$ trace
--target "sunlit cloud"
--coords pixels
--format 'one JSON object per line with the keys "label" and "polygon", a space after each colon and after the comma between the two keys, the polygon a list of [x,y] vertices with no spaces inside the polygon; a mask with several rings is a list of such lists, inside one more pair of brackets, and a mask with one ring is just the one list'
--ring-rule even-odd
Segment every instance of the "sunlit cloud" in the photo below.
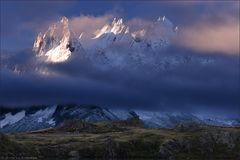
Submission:
{"label": "sunlit cloud", "polygon": [[199,20],[198,22],[191,26],[183,28],[180,31],[176,41],[176,44],[184,47],[190,48],[197,51],[203,52],[214,53],[219,52],[217,53],[234,54],[239,54],[239,21],[237,18],[229,17],[226,16],[224,21],[220,23],[219,22],[215,22],[205,21]]}

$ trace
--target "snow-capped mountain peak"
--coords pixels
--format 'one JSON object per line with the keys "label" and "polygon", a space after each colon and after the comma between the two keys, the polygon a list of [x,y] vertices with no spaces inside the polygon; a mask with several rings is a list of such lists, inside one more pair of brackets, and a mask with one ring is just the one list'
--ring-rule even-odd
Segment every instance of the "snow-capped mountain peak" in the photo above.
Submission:
{"label": "snow-capped mountain peak", "polygon": [[141,24],[141,22],[137,28],[131,23],[124,23],[123,19],[119,18],[115,18],[110,22],[104,25],[99,29],[89,31],[85,30],[79,31],[75,34],[71,29],[74,29],[71,22],[65,16],[58,22],[50,26],[46,32],[39,33],[34,43],[33,50],[40,61],[42,61],[49,63],[59,63],[75,59],[75,55],[80,61],[83,60],[90,63],[92,65],[105,70],[110,67],[116,67],[122,69],[128,69],[133,66],[134,69],[138,69],[142,65],[148,65],[146,66],[157,68],[157,71],[170,69],[182,64],[190,63],[194,61],[202,64],[211,63],[214,61],[204,57],[200,58],[190,58],[187,56],[175,56],[164,54],[164,50],[170,46],[172,41],[179,31],[178,27],[174,25],[166,16],[161,16],[154,21]]}
{"label": "snow-capped mountain peak", "polygon": [[166,19],[166,17],[164,15],[163,17],[159,16],[160,17],[156,20],[159,21],[165,21]]}
{"label": "snow-capped mountain peak", "polygon": [[98,30],[94,33],[95,35],[96,36],[92,38],[95,39],[96,39],[100,37],[105,34],[109,33],[113,33],[114,35],[121,34],[125,34],[129,32],[129,27],[125,26],[123,23],[123,19],[119,18],[121,19],[114,18],[111,24],[107,24],[102,27],[102,28]]}
{"label": "snow-capped mountain peak", "polygon": [[63,62],[69,59],[72,54],[75,50],[81,50],[81,45],[78,39],[78,38],[75,37],[74,33],[70,30],[69,25],[68,19],[66,17],[62,17],[60,21],[50,26],[44,35],[41,34],[43,33],[39,33],[36,40],[34,44],[33,51],[35,51],[37,55],[47,62],[52,62],[54,63]]}
{"label": "snow-capped mountain peak", "polygon": [[63,16],[60,21],[62,23],[65,25],[68,25],[68,18],[64,16]]}
{"label": "snow-capped mountain peak", "polygon": [[179,29],[177,25],[174,30],[176,32],[178,32]]}
{"label": "snow-capped mountain peak", "polygon": [[[134,28],[134,24],[129,26],[124,23],[123,19],[114,18],[112,22],[104,25],[93,33],[89,33],[83,30],[76,34],[72,30],[71,22],[65,16],[58,22],[50,26],[45,33],[39,33],[34,44],[33,49],[39,59],[45,61],[43,62],[59,63],[67,61],[74,55],[81,57],[96,66],[106,68],[106,66],[117,67],[123,68],[133,64],[142,65],[149,65],[158,66],[159,69],[166,69],[165,64],[170,62],[173,67],[184,62],[185,57],[172,57],[164,55],[166,57],[162,57],[161,52],[170,45],[172,40],[177,33],[178,27],[174,26],[173,23],[164,16],[162,16],[155,20],[144,25],[138,29]],[[90,35],[95,34],[93,38],[90,36],[85,36],[82,38],[83,34]],[[127,61],[133,63],[124,63]]]}
{"label": "snow-capped mountain peak", "polygon": [[40,32],[37,37],[34,43],[33,51],[34,51],[38,54],[42,52],[40,51],[43,41],[43,36],[41,32]]}
{"label": "snow-capped mountain peak", "polygon": [[159,16],[159,17],[156,22],[157,23],[162,23],[167,27],[171,27],[169,28],[173,29],[173,25],[171,21],[165,16]]}
{"label": "snow-capped mountain peak", "polygon": [[[122,18],[114,18],[112,22],[104,25],[101,29],[96,30],[94,34],[95,36],[87,41],[91,44],[84,47],[82,47],[81,42],[84,31],[82,31],[80,35],[76,35],[70,30],[70,26],[69,21],[66,17],[62,17],[60,21],[50,26],[47,31],[43,34],[39,33],[35,41],[33,46],[33,50],[36,54],[36,55],[40,60],[44,60],[46,62],[57,63],[66,61],[70,58],[73,53],[80,55],[87,50],[86,57],[93,58],[99,57],[99,53],[110,52],[104,55],[108,61],[112,57],[110,54],[112,49],[116,46],[122,46],[122,48],[128,49],[131,54],[141,54],[147,51],[152,51],[157,52],[163,48],[165,48],[170,42],[170,37],[174,35],[173,25],[165,16],[158,18],[157,22],[152,23],[152,25],[148,27],[137,31],[131,32],[129,26],[125,25]],[[124,57],[139,57],[136,55],[130,55]]]}
{"label": "snow-capped mountain peak", "polygon": [[115,17],[112,23],[112,27],[111,32],[115,34],[128,33],[129,32],[129,28],[124,25],[123,23],[123,19],[118,19],[118,21]]}

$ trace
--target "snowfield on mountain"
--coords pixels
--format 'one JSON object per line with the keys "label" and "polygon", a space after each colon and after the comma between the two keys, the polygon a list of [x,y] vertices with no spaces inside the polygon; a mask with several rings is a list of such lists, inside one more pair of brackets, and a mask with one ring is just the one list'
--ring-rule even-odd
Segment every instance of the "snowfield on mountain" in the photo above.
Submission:
{"label": "snowfield on mountain", "polygon": [[43,34],[39,33],[34,43],[33,50],[38,58],[38,60],[48,63],[61,63],[71,61],[71,57],[76,56],[73,58],[79,57],[79,63],[86,60],[95,66],[102,68],[106,67],[129,68],[135,68],[132,66],[151,66],[163,70],[172,65],[172,67],[186,63],[190,63],[189,61],[201,63],[202,64],[211,63],[213,60],[206,57],[191,57],[185,56],[165,55],[164,52],[171,44],[172,39],[176,37],[179,31],[178,27],[173,25],[170,20],[163,16],[152,22],[148,27],[144,26],[139,30],[133,30],[124,23],[123,19],[114,18],[112,22],[108,24],[106,24],[101,28],[92,33],[92,37],[87,39],[88,44],[83,43],[84,32],[81,32],[80,35],[71,31],[71,27],[66,17],[63,17],[60,22],[54,24]]}
{"label": "snowfield on mountain", "polygon": [[240,119],[231,119],[211,117],[202,115],[196,115],[188,113],[174,112],[155,112],[141,110],[137,110],[111,109],[88,105],[54,105],[52,106],[41,106],[33,108],[21,108],[8,110],[1,112],[0,119],[0,131],[7,132],[20,132],[31,131],[48,128],[54,127],[58,126],[63,123],[67,120],[79,120],[92,123],[101,122],[112,122],[120,120],[125,120],[131,117],[138,116],[144,123],[145,127],[150,128],[172,128],[179,124],[190,123],[194,123],[211,125],[216,126],[240,126]]}

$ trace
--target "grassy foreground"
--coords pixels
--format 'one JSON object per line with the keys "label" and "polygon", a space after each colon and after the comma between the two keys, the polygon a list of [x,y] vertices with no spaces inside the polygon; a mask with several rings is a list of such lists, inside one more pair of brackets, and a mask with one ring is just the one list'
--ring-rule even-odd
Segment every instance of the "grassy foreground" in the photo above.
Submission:
{"label": "grassy foreground", "polygon": [[6,134],[0,133],[0,159],[69,159],[73,160],[82,159],[158,159],[181,160],[231,160],[236,160],[240,159],[240,128],[231,128],[204,126],[195,124],[181,125],[178,126],[173,129],[150,129],[144,128],[141,124],[135,125],[129,125],[129,123],[103,123],[89,124],[81,122],[71,122],[55,129],[50,129],[29,133],[16,133]]}

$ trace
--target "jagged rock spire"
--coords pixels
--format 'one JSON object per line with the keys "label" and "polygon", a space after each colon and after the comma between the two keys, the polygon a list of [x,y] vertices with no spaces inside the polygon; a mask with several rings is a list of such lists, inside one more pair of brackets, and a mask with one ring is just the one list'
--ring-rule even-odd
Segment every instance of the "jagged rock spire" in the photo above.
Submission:
{"label": "jagged rock spire", "polygon": [[116,35],[119,34],[124,34],[129,33],[129,27],[125,26],[123,22],[123,20],[121,17],[120,19],[114,18],[111,24],[107,24],[105,25],[100,29],[95,32],[95,37],[92,39],[94,39],[98,38],[107,33],[112,33]]}
{"label": "jagged rock spire", "polygon": [[60,22],[62,23],[66,23],[64,24],[68,23],[68,18],[64,16],[62,17]]}
{"label": "jagged rock spire", "polygon": [[65,61],[71,56],[72,52],[77,51],[75,50],[80,50],[81,46],[80,42],[78,40],[73,34],[70,30],[69,26],[69,22],[67,18],[66,17],[62,17],[60,21],[50,26],[43,36],[40,32],[35,41],[33,49],[37,54],[38,56],[42,56],[47,62],[61,62]]}
{"label": "jagged rock spire", "polygon": [[40,49],[42,48],[43,40],[43,36],[41,32],[40,32],[37,37],[34,43],[33,50],[34,51],[38,53],[39,53]]}

